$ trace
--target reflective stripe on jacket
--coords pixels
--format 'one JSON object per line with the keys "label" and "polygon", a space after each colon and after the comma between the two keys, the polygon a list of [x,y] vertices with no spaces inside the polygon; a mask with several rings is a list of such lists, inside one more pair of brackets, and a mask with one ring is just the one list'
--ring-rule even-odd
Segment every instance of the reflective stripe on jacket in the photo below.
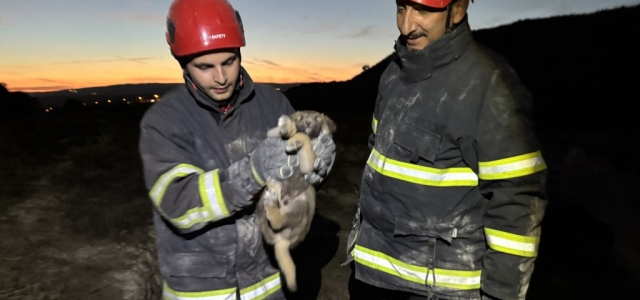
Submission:
{"label": "reflective stripe on jacket", "polygon": [[356,278],[375,286],[426,295],[435,294],[447,299],[480,299],[480,290],[503,299],[521,299],[526,294],[540,239],[540,225],[547,202],[545,192],[546,166],[533,130],[531,96],[520,82],[518,76],[501,57],[475,43],[466,19],[453,31],[421,51],[411,50],[400,43],[396,44],[396,56],[381,76],[369,143],[371,153],[363,174],[359,209],[348,251],[356,263]]}
{"label": "reflective stripe on jacket", "polygon": [[141,121],[140,152],[143,164],[145,182],[153,206],[158,252],[158,262],[165,282],[164,299],[236,299],[236,294],[242,299],[283,299],[279,272],[271,263],[264,249],[254,209],[256,191],[248,184],[250,173],[239,171],[248,167],[248,156],[266,136],[266,131],[277,124],[280,115],[293,113],[293,109],[283,94],[268,86],[253,83],[246,71],[242,68],[242,82],[229,111],[223,114],[216,103],[190,83],[189,77],[185,76],[185,85],[169,92],[148,110]]}

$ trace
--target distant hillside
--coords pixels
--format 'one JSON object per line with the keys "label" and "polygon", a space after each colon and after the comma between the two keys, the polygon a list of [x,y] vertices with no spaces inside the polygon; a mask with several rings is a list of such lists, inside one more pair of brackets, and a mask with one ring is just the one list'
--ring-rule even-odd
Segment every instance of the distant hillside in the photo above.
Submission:
{"label": "distant hillside", "polygon": [[171,83],[167,84],[157,83],[147,83],[143,84],[125,84],[105,86],[83,88],[72,90],[64,90],[48,92],[43,92],[29,93],[33,96],[39,98],[64,96],[69,97],[79,97],[95,95],[106,96],[117,96],[125,94],[161,94],[179,85],[178,83]]}
{"label": "distant hillside", "polygon": [[[536,97],[537,114],[543,121],[543,125],[568,127],[575,126],[608,126],[616,128],[628,128],[635,125],[635,111],[627,106],[637,98],[638,70],[640,70],[640,49],[634,45],[634,37],[640,36],[640,5],[630,7],[624,7],[582,15],[563,16],[544,19],[526,20],[494,28],[474,31],[475,36],[479,42],[498,52],[510,61],[526,85]],[[327,111],[344,110],[355,111],[362,110],[366,112],[372,111],[379,77],[390,60],[390,55],[372,68],[345,82],[303,84],[285,92],[295,107],[301,109],[317,109]],[[577,112],[583,108],[587,111]]]}
{"label": "distant hillside", "polygon": [[[57,91],[29,93],[32,97],[39,99],[43,107],[54,106],[60,106],[68,99],[77,99],[87,101],[98,101],[122,97],[130,98],[145,97],[151,97],[154,95],[161,95],[174,88],[184,83],[144,83],[142,84],[125,84],[85,88],[70,90],[61,90]],[[301,83],[289,83],[285,84],[273,83],[263,83],[285,91],[292,87],[298,86]]]}

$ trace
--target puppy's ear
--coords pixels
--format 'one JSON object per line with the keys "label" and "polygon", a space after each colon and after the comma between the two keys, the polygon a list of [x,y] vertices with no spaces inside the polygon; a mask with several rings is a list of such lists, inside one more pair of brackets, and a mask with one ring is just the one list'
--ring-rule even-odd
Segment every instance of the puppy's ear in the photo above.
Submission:
{"label": "puppy's ear", "polygon": [[329,132],[333,134],[337,129],[337,127],[333,120],[328,117],[329,116],[323,115],[324,116],[326,125],[329,130]]}

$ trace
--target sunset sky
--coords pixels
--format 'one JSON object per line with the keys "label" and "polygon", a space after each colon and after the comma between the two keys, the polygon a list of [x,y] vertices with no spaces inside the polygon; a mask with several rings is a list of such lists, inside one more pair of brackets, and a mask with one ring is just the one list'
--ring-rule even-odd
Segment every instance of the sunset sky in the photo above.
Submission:
{"label": "sunset sky", "polygon": [[[0,4],[0,82],[7,83],[9,90],[32,92],[117,84],[154,82],[163,83],[182,82],[180,68],[170,55],[164,37],[166,12],[172,0],[3,0]],[[232,5],[241,12],[246,32],[247,46],[243,50],[243,65],[257,82],[298,82],[346,80],[360,73],[364,64],[373,65],[392,52],[393,43],[398,34],[395,22],[395,0],[231,0]],[[526,18],[536,18],[566,14],[593,12],[600,9],[639,4],[640,0],[478,0],[469,7],[469,19],[473,29],[491,27]]]}

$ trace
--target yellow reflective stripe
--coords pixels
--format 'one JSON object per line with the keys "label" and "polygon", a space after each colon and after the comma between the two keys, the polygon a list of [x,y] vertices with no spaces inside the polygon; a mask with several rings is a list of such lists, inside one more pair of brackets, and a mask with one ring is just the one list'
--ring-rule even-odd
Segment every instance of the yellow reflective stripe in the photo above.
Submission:
{"label": "yellow reflective stripe", "polygon": [[203,206],[190,209],[183,216],[176,218],[170,220],[177,228],[188,228],[198,223],[202,223],[212,221],[216,221],[230,216],[229,212],[224,201],[219,182],[218,169],[199,175],[199,191]]}
{"label": "yellow reflective stripe", "polygon": [[[380,252],[365,248],[357,244],[352,252],[352,255],[357,263],[361,264],[368,267],[400,278],[408,281],[424,285],[426,283],[433,286],[462,290],[480,289],[481,274],[481,270],[468,271],[462,270],[449,270],[436,268],[430,271],[427,267],[408,264]],[[435,286],[433,281],[435,275]],[[427,279],[427,271],[429,273]]]}
{"label": "yellow reflective stripe", "polygon": [[422,185],[435,186],[478,186],[478,176],[469,168],[456,168],[440,169],[416,165],[391,159],[384,156],[375,149],[372,150],[368,161],[368,165],[382,175],[404,181]]}
{"label": "yellow reflective stripe", "polygon": [[203,207],[197,207],[189,210],[182,216],[178,218],[171,219],[171,221],[176,227],[181,228],[189,228],[195,224],[205,222],[208,220],[213,220],[213,217],[208,209]]}
{"label": "yellow reflective stripe", "polygon": [[536,257],[537,255],[540,237],[534,236],[523,236],[510,233],[489,228],[484,229],[488,245],[494,250],[510,254],[527,257]]}
{"label": "yellow reflective stripe", "polygon": [[486,162],[479,162],[479,178],[485,180],[493,180],[506,179],[529,175],[537,172],[546,169],[546,164],[539,150],[535,152],[499,160]]}
{"label": "yellow reflective stripe", "polygon": [[224,200],[220,186],[219,175],[219,169],[200,175],[199,184],[200,195],[203,200],[204,209],[206,208],[215,216],[213,220],[218,220],[229,216],[230,215]]}
{"label": "yellow reflective stripe", "polygon": [[176,291],[172,289],[164,282],[163,295],[163,299],[168,300],[232,300],[236,300],[236,294],[237,288],[232,288],[220,290],[197,292],[184,292]]}
{"label": "yellow reflective stripe", "polygon": [[179,164],[164,174],[159,178],[151,189],[149,195],[153,201],[156,206],[160,207],[160,204],[169,185],[174,179],[184,177],[194,173],[201,174],[205,172],[201,169],[189,164]]}
{"label": "yellow reflective stripe", "polygon": [[261,178],[257,172],[257,171],[252,164],[251,170],[255,180],[260,186],[264,186],[265,184],[264,180]]}
{"label": "yellow reflective stripe", "polygon": [[374,134],[376,134],[377,129],[378,121],[375,117],[376,116],[373,116],[372,123],[372,129]]}
{"label": "yellow reflective stripe", "polygon": [[261,300],[266,298],[275,292],[281,289],[280,273],[278,272],[255,284],[246,288],[240,290],[241,296],[240,296],[241,300]]}

